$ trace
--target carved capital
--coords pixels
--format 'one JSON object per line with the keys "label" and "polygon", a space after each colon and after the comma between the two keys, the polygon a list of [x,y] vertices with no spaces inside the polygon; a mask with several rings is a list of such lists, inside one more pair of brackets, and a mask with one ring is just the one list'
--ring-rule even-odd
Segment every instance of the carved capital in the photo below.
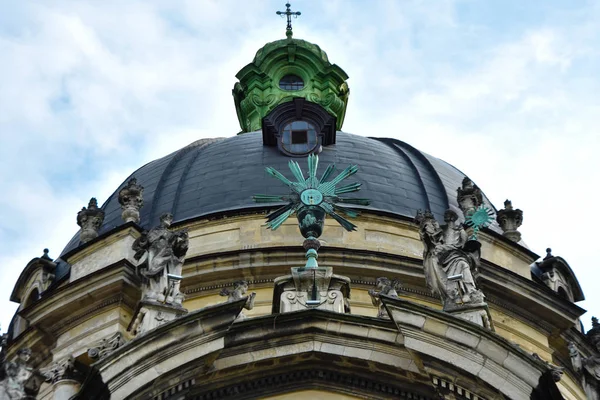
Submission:
{"label": "carved capital", "polygon": [[51,383],[55,383],[62,380],[71,379],[82,382],[82,371],[79,371],[76,365],[76,360],[71,356],[62,360],[55,362],[50,366],[46,368],[40,370],[41,374],[45,377],[46,381]]}
{"label": "carved capital", "polygon": [[113,335],[107,338],[102,339],[93,346],[88,349],[88,355],[93,361],[100,360],[107,356],[120,347],[125,344],[125,340],[120,332],[118,332]]}
{"label": "carved capital", "polygon": [[127,186],[123,187],[119,192],[118,196],[118,200],[121,206],[122,212],[122,219],[126,222],[132,222],[139,223],[140,219],[140,210],[143,205],[143,195],[144,187],[138,184],[136,178],[131,178],[128,182]]}
{"label": "carved capital", "polygon": [[98,236],[98,232],[104,220],[104,211],[98,207],[96,198],[91,198],[87,208],[83,207],[81,211],[78,212],[77,217],[77,224],[81,227],[80,240],[83,243],[90,241]]}

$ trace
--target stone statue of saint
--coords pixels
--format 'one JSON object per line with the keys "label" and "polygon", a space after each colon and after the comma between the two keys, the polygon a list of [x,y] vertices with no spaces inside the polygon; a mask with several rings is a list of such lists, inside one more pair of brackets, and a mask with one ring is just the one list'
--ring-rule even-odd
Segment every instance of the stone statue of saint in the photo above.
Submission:
{"label": "stone statue of saint", "polygon": [[442,298],[445,307],[452,305],[460,305],[466,303],[478,303],[483,302],[483,295],[476,287],[472,272],[479,265],[479,243],[468,239],[467,234],[462,226],[456,223],[458,216],[453,210],[447,210],[444,216],[446,224],[441,227],[430,212],[419,212],[416,219],[420,226],[420,234],[424,247],[424,271],[428,287]]}
{"label": "stone statue of saint", "polygon": [[378,308],[378,312],[377,317],[384,319],[389,319],[390,317],[383,304],[380,297],[381,294],[397,298],[398,296],[398,292],[401,291],[401,284],[399,280],[395,279],[393,281],[386,277],[379,277],[376,281],[376,289],[369,289],[368,292],[371,298],[373,305]]}
{"label": "stone statue of saint", "polygon": [[[233,283],[233,289],[223,288],[220,293],[221,296],[227,296],[227,302],[235,301],[247,296],[247,299],[244,308],[251,311],[254,306],[255,299],[256,293],[252,292],[248,294],[248,282],[244,280],[240,280]],[[241,311],[237,318],[239,320],[245,319],[247,317]]]}
{"label": "stone statue of saint", "polygon": [[144,281],[143,294],[143,300],[152,300],[164,303],[171,303],[180,304],[183,300],[183,295],[179,290],[182,268],[185,256],[187,252],[189,243],[187,231],[171,231],[169,229],[174,217],[168,213],[161,216],[160,225],[143,234],[134,242],[132,247],[136,252],[134,258],[139,261],[139,272]]}
{"label": "stone statue of saint", "polygon": [[38,389],[31,386],[37,386],[31,381],[36,371],[29,365],[32,354],[30,348],[24,348],[17,351],[17,359],[13,362],[4,361],[2,371],[4,375],[0,381],[0,399],[13,400],[32,399],[36,397],[28,395],[32,389]]}

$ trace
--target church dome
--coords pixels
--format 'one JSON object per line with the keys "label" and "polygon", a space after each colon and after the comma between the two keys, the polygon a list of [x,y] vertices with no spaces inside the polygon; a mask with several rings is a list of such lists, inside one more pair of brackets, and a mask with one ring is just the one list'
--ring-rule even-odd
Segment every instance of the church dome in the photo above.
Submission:
{"label": "church dome", "polygon": [[[136,171],[113,193],[102,207],[105,212],[105,219],[99,233],[106,232],[122,224],[121,207],[118,201],[118,192],[133,177],[144,187],[144,206],[140,212],[140,225],[149,228],[158,224],[160,216],[166,212],[173,214],[176,223],[194,219],[222,214],[233,215],[266,207],[253,202],[252,196],[256,194],[277,194],[281,192],[281,184],[266,174],[265,167],[271,166],[280,171],[286,171],[290,157],[283,154],[276,147],[264,146],[259,131],[227,138],[199,140],[171,154],[147,164]],[[371,205],[361,207],[372,212],[408,219],[413,219],[417,210],[429,210],[442,221],[445,210],[450,208],[461,215],[456,198],[457,189],[465,177],[463,173],[448,163],[420,151],[400,140],[383,138],[370,138],[337,131],[337,143],[326,147],[319,156],[322,165],[334,164],[342,169],[351,164],[356,164],[361,172],[352,179],[362,184],[359,195],[371,199]],[[78,245],[79,238],[77,234],[64,251],[69,251]],[[484,202],[488,207],[492,207],[488,199],[484,197]],[[494,224],[491,228],[499,232],[499,227]]]}
{"label": "church dome", "polygon": [[[80,229],[55,261],[47,253],[28,262],[10,297],[21,305],[3,341],[0,360],[10,360],[9,367],[33,374],[27,363],[32,352],[38,355],[35,366],[45,382],[36,388],[44,399],[200,399],[309,398],[452,398],[563,399],[585,399],[584,389],[599,398],[600,323],[584,337],[579,319],[585,311],[573,303],[585,298],[567,262],[550,254],[538,264],[538,256],[520,244],[523,213],[507,200],[498,212],[476,185],[458,169],[397,139],[356,135],[342,131],[349,96],[348,77],[318,46],[292,37],[289,2],[287,39],[267,43],[239,73],[232,92],[241,131],[237,136],[198,140],[133,172],[99,208],[95,197],[76,214]],[[0,376],[0,399],[4,383]]]}

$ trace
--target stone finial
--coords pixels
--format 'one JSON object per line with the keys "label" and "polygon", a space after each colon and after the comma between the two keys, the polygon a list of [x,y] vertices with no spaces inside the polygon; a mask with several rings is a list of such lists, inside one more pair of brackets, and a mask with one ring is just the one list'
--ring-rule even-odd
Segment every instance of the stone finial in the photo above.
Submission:
{"label": "stone finial", "polygon": [[390,319],[389,315],[384,306],[381,300],[380,296],[381,294],[397,298],[398,296],[398,292],[401,291],[401,284],[399,280],[395,279],[393,281],[386,277],[379,277],[376,281],[375,288],[368,291],[374,306],[378,307],[378,312],[377,317],[384,319]]}
{"label": "stone finial", "polygon": [[596,347],[597,350],[600,351],[600,323],[597,318],[594,316],[591,318],[592,322],[592,328],[586,333],[586,337],[591,344]]}
{"label": "stone finial", "polygon": [[104,211],[98,207],[96,198],[91,198],[87,208],[83,207],[81,211],[78,212],[77,217],[77,224],[81,227],[80,240],[83,243],[90,241],[98,236],[98,232],[104,220]]}
{"label": "stone finial", "polygon": [[[253,308],[256,294],[254,291],[247,295],[248,289],[248,282],[244,280],[240,280],[233,283],[233,289],[223,288],[220,293],[221,296],[227,296],[227,302],[238,300],[244,297],[248,297],[244,306],[245,309],[250,310]],[[244,314],[240,313],[237,318],[240,319],[244,319],[246,318]]]}
{"label": "stone finial", "polygon": [[507,199],[504,203],[504,209],[497,211],[497,221],[502,229],[503,231],[503,235],[509,239],[515,242],[519,242],[521,239],[521,233],[517,229],[522,225],[523,219],[523,211],[519,209],[514,209],[511,201]]}
{"label": "stone finial", "polygon": [[44,254],[39,258],[49,261],[53,261],[53,259],[48,255],[49,253],[49,249],[45,248],[44,250],[43,248],[43,252]]}
{"label": "stone finial", "polygon": [[479,207],[483,204],[483,196],[481,190],[467,177],[465,177],[462,182],[462,187],[457,188],[457,199],[459,206],[465,217],[473,213]]}
{"label": "stone finial", "polygon": [[546,256],[542,259],[545,260],[546,260],[555,256],[552,255],[552,250],[551,248],[547,248],[546,251]]}
{"label": "stone finial", "polygon": [[127,186],[123,187],[119,192],[118,196],[118,200],[121,205],[122,213],[122,219],[126,222],[132,222],[139,223],[140,219],[140,210],[143,205],[143,195],[144,187],[138,184],[136,178],[131,178],[128,182]]}

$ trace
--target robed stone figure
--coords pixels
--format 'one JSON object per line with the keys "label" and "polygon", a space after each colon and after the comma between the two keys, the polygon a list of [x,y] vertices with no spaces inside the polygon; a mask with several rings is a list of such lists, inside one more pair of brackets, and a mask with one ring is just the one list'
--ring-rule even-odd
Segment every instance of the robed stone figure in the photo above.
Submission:
{"label": "robed stone figure", "polygon": [[169,229],[174,217],[168,213],[161,216],[160,225],[141,235],[133,244],[133,248],[136,252],[134,258],[139,261],[139,272],[143,280],[143,300],[152,300],[164,303],[182,304],[183,296],[179,289],[184,259],[187,252],[189,243],[187,231],[183,230],[174,232]]}
{"label": "robed stone figure", "polygon": [[424,272],[428,286],[432,291],[440,296],[446,309],[469,303],[483,303],[483,293],[477,289],[472,272],[478,267],[480,254],[480,243],[474,240],[469,240],[462,224],[456,224],[458,217],[452,210],[447,210],[444,216],[446,224],[441,227],[430,211],[418,212],[416,219],[420,227],[420,236],[424,246]]}

